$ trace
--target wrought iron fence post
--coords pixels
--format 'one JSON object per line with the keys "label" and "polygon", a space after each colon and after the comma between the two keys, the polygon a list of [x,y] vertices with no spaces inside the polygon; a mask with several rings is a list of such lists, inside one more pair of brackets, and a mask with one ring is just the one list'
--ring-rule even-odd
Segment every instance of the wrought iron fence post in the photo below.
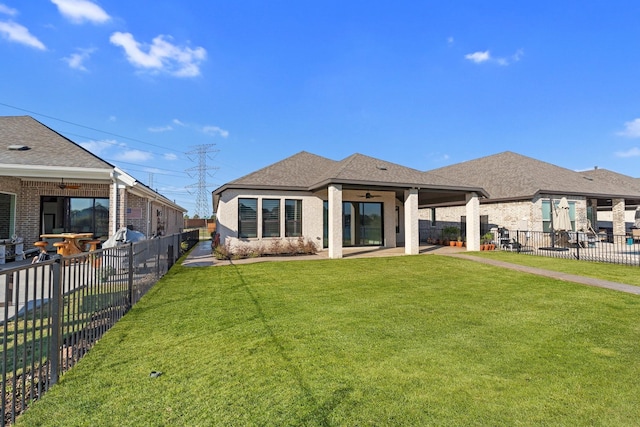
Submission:
{"label": "wrought iron fence post", "polygon": [[134,294],[133,267],[134,266],[133,257],[133,243],[129,243],[128,254],[128,285],[129,293],[128,291],[129,301],[129,309],[135,304]]}
{"label": "wrought iron fence post", "polygon": [[155,239],[156,245],[155,243],[156,263],[156,274],[155,278],[158,279],[160,278],[160,259],[161,257],[160,252],[161,242],[161,238],[157,238],[159,239]]}
{"label": "wrought iron fence post", "polygon": [[516,231],[516,249],[517,253],[520,253],[521,249],[520,242],[519,244],[519,240],[520,230]]}
{"label": "wrought iron fence post", "polygon": [[55,262],[51,265],[52,269],[52,284],[51,307],[51,334],[49,362],[50,364],[50,384],[53,385],[57,383],[60,373],[60,348],[62,329],[61,319],[62,315],[63,300],[61,266],[63,261],[59,255],[54,257]]}

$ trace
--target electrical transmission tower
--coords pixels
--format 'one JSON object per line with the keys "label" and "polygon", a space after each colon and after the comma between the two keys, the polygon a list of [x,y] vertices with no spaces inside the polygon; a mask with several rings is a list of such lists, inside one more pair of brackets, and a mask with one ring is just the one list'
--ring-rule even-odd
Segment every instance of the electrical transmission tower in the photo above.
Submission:
{"label": "electrical transmission tower", "polygon": [[212,159],[210,154],[218,151],[213,148],[216,144],[203,144],[197,146],[192,150],[186,153],[187,157],[192,161],[196,161],[191,157],[196,155],[198,165],[187,169],[186,172],[192,177],[197,176],[199,182],[186,186],[187,189],[192,188],[197,189],[196,196],[196,203],[195,214],[202,218],[210,218],[211,195],[207,188],[211,186],[207,181],[207,176],[213,176],[207,171],[216,170],[219,168],[207,165],[207,159]]}

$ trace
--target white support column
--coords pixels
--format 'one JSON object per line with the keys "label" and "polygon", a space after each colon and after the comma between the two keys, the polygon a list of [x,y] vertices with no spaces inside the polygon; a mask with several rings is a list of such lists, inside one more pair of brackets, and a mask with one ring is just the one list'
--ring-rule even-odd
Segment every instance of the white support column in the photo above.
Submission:
{"label": "white support column", "polygon": [[328,254],[329,258],[342,258],[343,255],[342,250],[343,231],[342,216],[342,186],[337,184],[333,184],[328,186],[328,246]]}
{"label": "white support column", "polygon": [[467,251],[480,251],[480,223],[479,200],[479,196],[475,193],[466,193],[466,245]]}
{"label": "white support column", "polygon": [[419,253],[419,228],[418,205],[418,190],[416,189],[404,190],[404,217],[405,225],[404,223],[405,237],[405,254],[415,255]]}

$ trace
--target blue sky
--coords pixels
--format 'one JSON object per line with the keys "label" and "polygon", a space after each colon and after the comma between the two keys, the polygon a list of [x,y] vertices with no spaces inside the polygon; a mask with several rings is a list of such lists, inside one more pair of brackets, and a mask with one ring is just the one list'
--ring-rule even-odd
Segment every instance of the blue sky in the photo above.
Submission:
{"label": "blue sky", "polygon": [[0,115],[30,115],[148,184],[152,178],[154,188],[195,214],[198,178],[198,147],[208,148],[206,181],[208,190],[303,150],[337,160],[358,152],[424,171],[508,150],[576,170],[599,167],[640,178],[640,1],[395,1],[263,1],[137,0],[132,2],[99,0],[0,0]]}

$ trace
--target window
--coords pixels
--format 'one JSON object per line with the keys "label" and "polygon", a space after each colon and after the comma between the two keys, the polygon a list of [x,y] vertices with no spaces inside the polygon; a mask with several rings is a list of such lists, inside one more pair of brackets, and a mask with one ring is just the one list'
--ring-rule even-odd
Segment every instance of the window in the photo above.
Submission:
{"label": "window", "polygon": [[41,201],[42,232],[47,233],[67,232],[84,233],[91,232],[97,238],[109,235],[109,198],[72,197],[66,197],[44,196]]}
{"label": "window", "polygon": [[239,198],[238,217],[238,236],[241,238],[257,238],[257,199]]}
{"label": "window", "polygon": [[[551,204],[551,200],[542,200],[542,209],[543,231],[546,232],[550,232],[551,230],[552,223]],[[574,231],[575,229],[575,202],[571,201],[569,203],[569,214],[571,222],[571,226]],[[557,209],[560,202],[560,200],[554,200],[554,209]]]}
{"label": "window", "polygon": [[79,198],[70,198],[70,207],[69,230],[77,232],[91,232],[98,236],[108,235],[109,207],[109,199]]}
{"label": "window", "polygon": [[298,237],[302,236],[302,200],[285,200],[285,237]]}
{"label": "window", "polygon": [[262,199],[262,237],[280,237],[280,199]]}
{"label": "window", "polygon": [[11,194],[0,193],[0,238],[11,238],[15,232],[15,206],[16,196]]}
{"label": "window", "polygon": [[[343,246],[379,246],[384,244],[383,203],[349,202],[342,202],[342,224]],[[328,201],[323,201],[323,247],[328,247],[328,237],[329,233],[328,228],[329,219],[328,208]]]}

